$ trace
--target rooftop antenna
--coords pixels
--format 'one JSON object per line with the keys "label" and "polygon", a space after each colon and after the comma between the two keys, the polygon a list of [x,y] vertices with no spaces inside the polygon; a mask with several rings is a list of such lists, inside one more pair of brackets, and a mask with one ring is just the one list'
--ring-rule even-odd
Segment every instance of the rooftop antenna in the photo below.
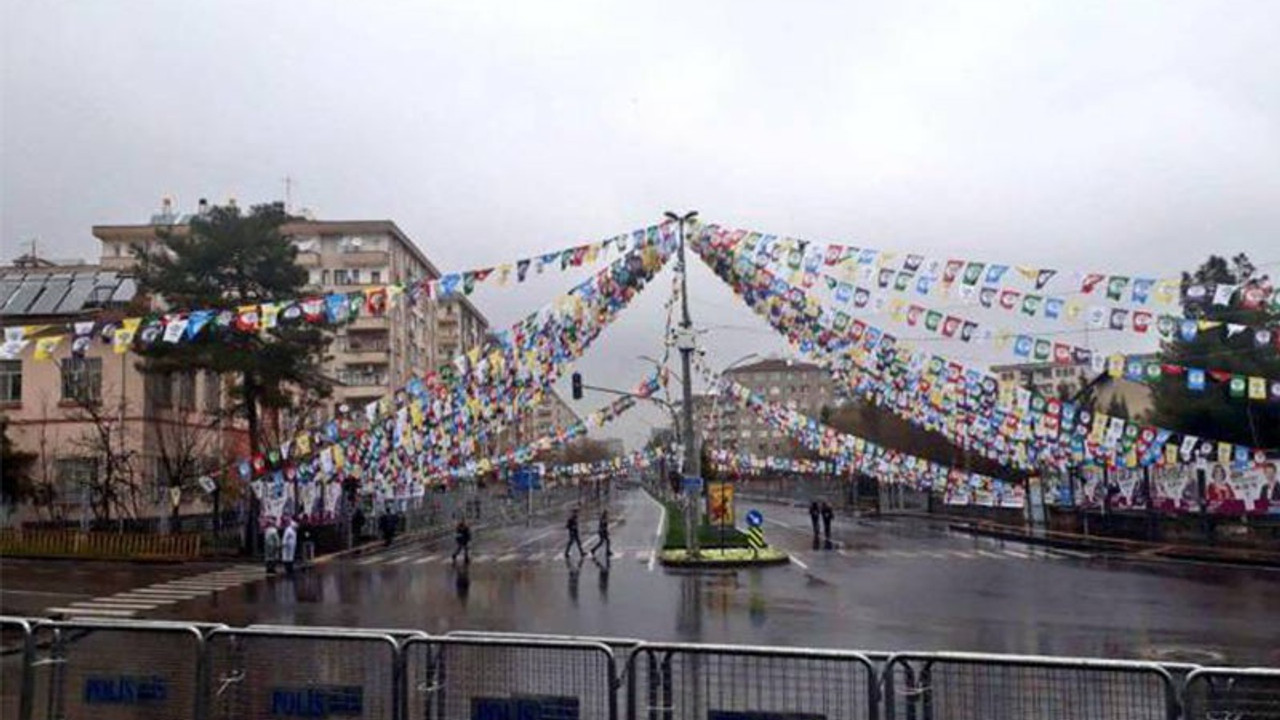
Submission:
{"label": "rooftop antenna", "polygon": [[283,179],[284,187],[284,208],[287,214],[291,213],[292,203],[292,186],[294,181],[290,176],[286,175]]}

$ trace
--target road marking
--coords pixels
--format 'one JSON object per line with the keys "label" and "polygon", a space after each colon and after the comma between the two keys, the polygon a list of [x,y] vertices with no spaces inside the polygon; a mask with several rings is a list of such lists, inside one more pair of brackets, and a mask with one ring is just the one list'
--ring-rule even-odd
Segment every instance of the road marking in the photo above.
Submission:
{"label": "road marking", "polygon": [[178,602],[184,598],[171,597],[160,595],[138,595],[131,593],[122,593],[111,597],[127,601],[140,601],[153,602],[157,604],[170,604]]}
{"label": "road marking", "polygon": [[960,551],[951,551],[952,555],[965,559],[973,559],[977,556],[970,552]]}
{"label": "road marking", "polygon": [[158,585],[130,590],[129,592],[156,593],[177,595],[200,594],[206,594],[211,591],[204,589],[182,588],[169,587]]}
{"label": "road marking", "polygon": [[532,562],[537,562],[543,559],[543,556],[546,554],[543,552],[539,552],[531,554],[527,557],[527,561]]}
{"label": "road marking", "polygon": [[989,558],[996,559],[1004,559],[1001,555],[987,551],[983,550],[976,550],[975,552],[979,555]]}
{"label": "road marking", "polygon": [[78,609],[91,609],[95,608],[108,609],[122,609],[143,610],[157,608],[158,604],[152,603],[121,601],[113,600],[109,598],[100,598],[88,601],[73,603],[69,606]]}
{"label": "road marking", "polygon": [[497,562],[502,563],[509,562],[517,558],[519,556],[515,553],[511,553],[497,558]]}
{"label": "road marking", "polygon": [[413,562],[413,564],[418,565],[426,564],[434,561],[438,559],[443,556],[437,554],[432,554],[418,559]]}
{"label": "road marking", "polygon": [[662,538],[667,520],[667,514],[666,507],[655,499],[646,491],[642,495],[659,508],[660,512],[660,518],[655,531],[654,540],[647,567],[648,571],[652,572],[655,568],[659,550],[662,545]]}
{"label": "road marking", "polygon": [[412,556],[406,555],[389,561],[385,564],[390,565],[395,565],[402,564],[408,562],[413,559]]}
{"label": "road marking", "polygon": [[228,584],[184,582],[180,583],[175,582],[154,587],[182,590],[200,590],[210,592],[218,592],[232,588],[239,587],[239,583]]}
{"label": "road marking", "polygon": [[1013,550],[1009,549],[1003,549],[1002,552],[1006,555],[1022,559],[1030,559],[1030,556],[1028,554]]}
{"label": "road marking", "polygon": [[789,557],[792,562],[799,566],[803,569],[809,569],[809,566],[800,560],[793,554],[789,554]]}
{"label": "road marking", "polygon": [[59,607],[52,607],[45,610],[45,614],[61,614],[73,617],[108,616],[109,617],[129,617],[136,614],[136,610],[95,608]]}
{"label": "road marking", "polygon": [[536,535],[520,543],[515,547],[519,548],[531,544],[556,532],[558,532],[558,528],[552,528]]}
{"label": "road marking", "polygon": [[373,564],[380,562],[386,558],[379,556],[374,556],[357,562],[360,565],[365,566]]}
{"label": "road marking", "polygon": [[489,561],[493,559],[493,555],[489,554],[483,554],[472,558],[475,563],[485,562]]}

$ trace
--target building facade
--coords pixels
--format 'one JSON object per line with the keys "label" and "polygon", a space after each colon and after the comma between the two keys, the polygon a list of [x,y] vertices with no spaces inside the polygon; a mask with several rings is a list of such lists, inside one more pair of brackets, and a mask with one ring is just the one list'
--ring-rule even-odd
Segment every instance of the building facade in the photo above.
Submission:
{"label": "building facade", "polygon": [[[1035,362],[991,366],[991,371],[1003,383],[1011,383],[1017,386],[1034,390],[1047,397],[1072,399],[1094,380],[1098,380],[1092,391],[1096,408],[1105,411],[1115,403],[1122,403],[1128,412],[1130,419],[1142,419],[1153,408],[1153,396],[1150,386],[1122,378],[1112,378],[1104,371],[1100,373],[1094,370],[1090,363],[1072,363]],[[1149,353],[1148,355],[1127,355],[1131,359],[1139,359],[1146,363],[1158,357]]]}

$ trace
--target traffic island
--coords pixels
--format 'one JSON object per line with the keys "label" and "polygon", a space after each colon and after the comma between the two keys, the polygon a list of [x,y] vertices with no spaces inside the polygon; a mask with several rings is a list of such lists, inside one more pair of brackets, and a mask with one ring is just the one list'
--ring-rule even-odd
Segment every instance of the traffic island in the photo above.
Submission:
{"label": "traffic island", "polygon": [[748,532],[744,532],[731,525],[721,525],[702,524],[698,529],[699,552],[693,557],[686,548],[686,532],[683,508],[675,502],[666,502],[667,522],[664,548],[659,554],[658,559],[664,566],[688,569],[742,567],[776,565],[789,563],[790,557],[784,552],[767,546],[758,525],[753,525]]}
{"label": "traffic island", "polygon": [[696,557],[692,557],[684,548],[663,550],[658,559],[664,566],[680,568],[727,568],[789,564],[790,558],[785,552],[769,547],[758,549],[737,547],[739,548],[702,548]]}

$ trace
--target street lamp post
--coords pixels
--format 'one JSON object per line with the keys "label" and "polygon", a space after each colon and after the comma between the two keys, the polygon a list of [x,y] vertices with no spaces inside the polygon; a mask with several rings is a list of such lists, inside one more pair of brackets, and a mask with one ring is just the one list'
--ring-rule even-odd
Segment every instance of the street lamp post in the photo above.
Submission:
{"label": "street lamp post", "polygon": [[[685,224],[696,219],[697,211],[690,211],[681,216],[667,211],[664,215],[671,221],[678,223],[679,246],[678,251],[678,270],[681,282],[681,320],[677,337],[677,347],[680,352],[682,369],[683,430],[682,434],[685,447],[684,477],[701,478],[700,461],[693,420],[692,357],[695,347],[689,304],[687,277],[687,262],[685,242]],[[697,533],[698,496],[696,487],[691,486],[685,489],[686,499],[686,549],[690,556],[697,556],[699,552]]]}
{"label": "street lamp post", "polygon": [[[715,433],[714,440],[714,449],[719,452],[724,446],[722,419],[720,412],[720,401],[722,394],[718,388],[714,395],[712,406],[712,424]],[[724,377],[729,372],[744,363],[759,357],[757,353],[749,353],[731,363],[720,371],[720,376]],[[719,535],[722,553],[724,552],[725,518],[725,513],[722,512],[719,521]],[[723,483],[722,477],[719,482]]]}

